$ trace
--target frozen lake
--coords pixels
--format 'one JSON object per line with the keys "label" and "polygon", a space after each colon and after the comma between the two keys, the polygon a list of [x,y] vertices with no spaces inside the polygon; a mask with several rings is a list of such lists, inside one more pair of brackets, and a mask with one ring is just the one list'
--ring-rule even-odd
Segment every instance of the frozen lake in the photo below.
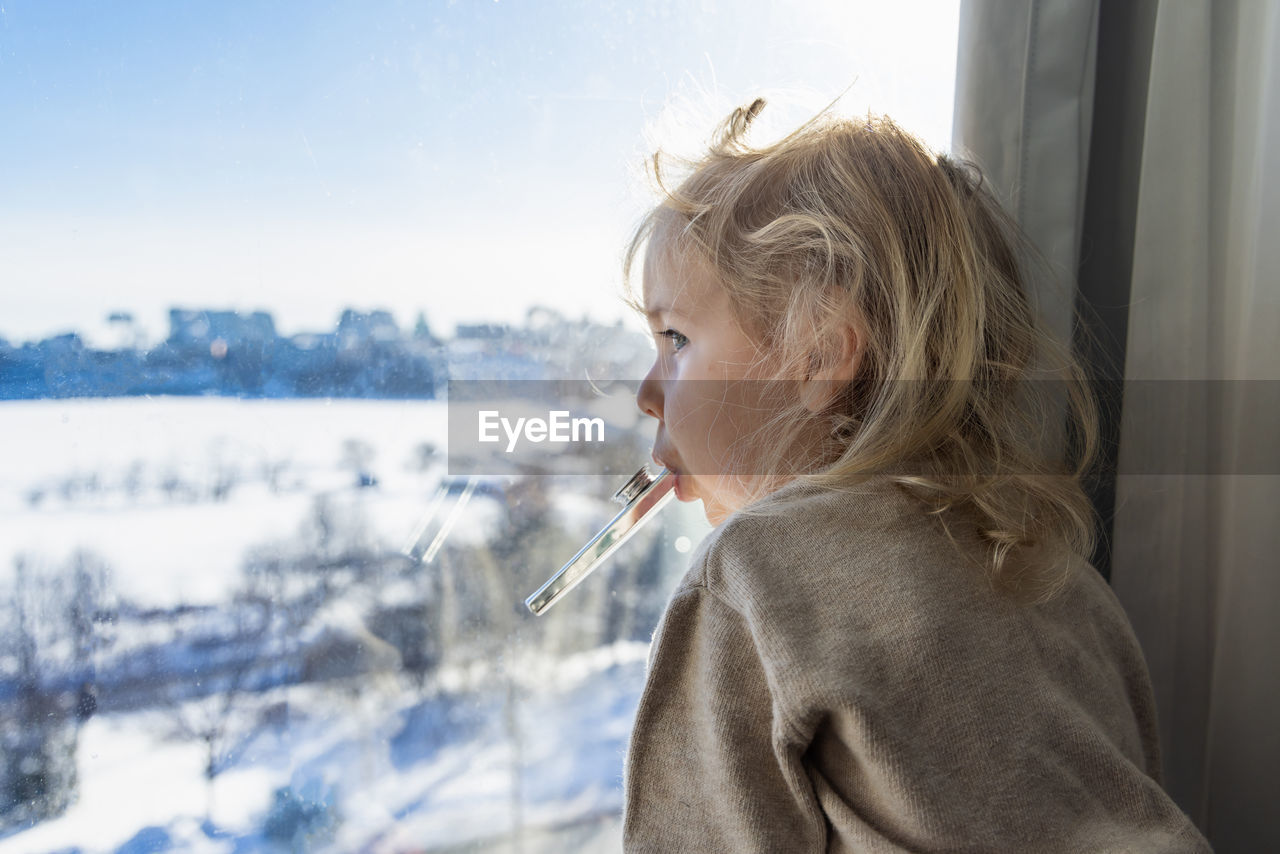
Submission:
{"label": "frozen lake", "polygon": [[[428,442],[444,453],[447,432],[446,403],[354,400],[250,400],[210,397],[43,400],[0,403],[0,583],[10,574],[15,556],[26,555],[38,566],[62,562],[76,549],[88,549],[108,561],[120,592],[143,604],[208,603],[222,599],[248,547],[294,535],[319,492],[343,496],[366,514],[372,531],[399,546],[423,511],[443,470],[442,457],[424,469],[418,449]],[[356,454],[378,481],[377,490],[354,490]],[[224,495],[216,491],[230,480]],[[478,503],[472,514],[484,515]],[[467,535],[464,521],[457,534]]]}

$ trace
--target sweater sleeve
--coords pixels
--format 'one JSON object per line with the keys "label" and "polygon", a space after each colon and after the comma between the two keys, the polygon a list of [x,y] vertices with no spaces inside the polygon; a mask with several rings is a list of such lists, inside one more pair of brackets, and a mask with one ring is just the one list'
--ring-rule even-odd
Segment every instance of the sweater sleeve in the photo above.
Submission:
{"label": "sweater sleeve", "polygon": [[820,852],[826,850],[826,822],[801,760],[801,750],[789,740],[785,722],[779,719],[757,646],[742,616],[702,585],[676,593],[657,633],[649,675],[637,715],[628,754],[624,836],[626,852]]}

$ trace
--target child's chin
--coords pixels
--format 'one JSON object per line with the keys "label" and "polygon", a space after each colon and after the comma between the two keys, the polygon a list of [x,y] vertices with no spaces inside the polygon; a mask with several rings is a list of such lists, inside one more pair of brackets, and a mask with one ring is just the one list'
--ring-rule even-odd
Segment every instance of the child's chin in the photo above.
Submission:
{"label": "child's chin", "polygon": [[695,500],[695,496],[688,494],[689,485],[685,477],[678,473],[672,473],[673,481],[673,490],[677,499],[682,502],[687,502]]}
{"label": "child's chin", "polygon": [[732,509],[715,502],[709,502],[703,499],[703,506],[704,514],[709,524],[715,527],[724,521],[732,515]]}

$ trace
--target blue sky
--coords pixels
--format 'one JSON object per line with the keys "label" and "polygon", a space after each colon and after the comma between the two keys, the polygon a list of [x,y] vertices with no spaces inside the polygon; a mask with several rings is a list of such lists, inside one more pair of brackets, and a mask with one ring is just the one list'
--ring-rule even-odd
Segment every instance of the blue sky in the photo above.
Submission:
{"label": "blue sky", "polygon": [[668,142],[681,124],[703,131],[727,108],[763,92],[776,102],[766,113],[783,130],[847,88],[842,110],[886,112],[939,147],[949,139],[957,3],[739,2],[317,2],[124,3],[0,0],[0,335],[16,341],[76,327],[99,337],[108,311],[132,310],[157,338],[168,306],[271,309],[284,331],[331,326],[342,306],[391,308],[405,324],[421,309],[441,329],[469,319],[515,320],[535,301],[602,318],[620,316],[617,263],[620,246],[647,201],[636,170],[653,138]]}

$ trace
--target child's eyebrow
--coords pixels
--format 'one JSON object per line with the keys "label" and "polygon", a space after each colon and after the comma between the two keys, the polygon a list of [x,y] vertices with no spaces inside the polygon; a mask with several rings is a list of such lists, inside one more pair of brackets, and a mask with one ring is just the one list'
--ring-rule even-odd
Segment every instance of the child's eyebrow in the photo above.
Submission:
{"label": "child's eyebrow", "polygon": [[664,304],[660,304],[655,306],[645,309],[644,313],[647,318],[652,319],[659,315],[664,313],[684,318],[689,317],[678,309]]}

